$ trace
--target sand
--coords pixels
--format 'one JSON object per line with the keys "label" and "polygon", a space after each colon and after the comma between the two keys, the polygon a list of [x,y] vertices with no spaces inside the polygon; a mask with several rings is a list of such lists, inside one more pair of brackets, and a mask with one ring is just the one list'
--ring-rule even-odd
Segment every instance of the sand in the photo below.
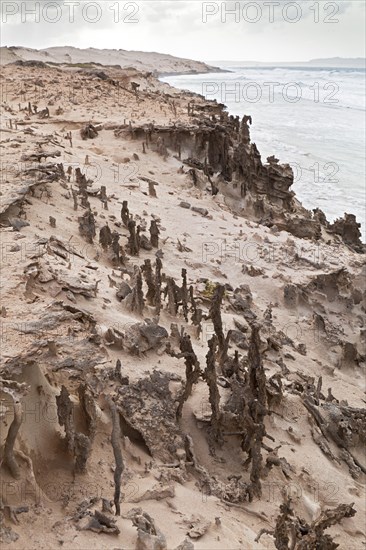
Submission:
{"label": "sand", "polygon": [[[2,531],[3,547],[11,549],[135,549],[138,532],[126,514],[137,506],[150,515],[166,539],[166,549],[174,549],[187,538],[197,550],[275,548],[273,536],[266,534],[254,542],[261,528],[273,530],[284,494],[292,494],[295,513],[310,524],[326,509],[353,503],[357,513],[328,530],[340,548],[362,549],[365,541],[365,475],[360,471],[353,477],[334,440],[327,441],[334,460],[319,447],[320,433],[304,404],[300,386],[312,377],[316,386],[321,376],[324,406],[328,388],[339,403],[363,410],[365,399],[364,357],[362,353],[364,257],[330,234],[320,240],[302,239],[256,222],[245,210],[233,209],[232,199],[220,192],[213,197],[206,187],[195,187],[187,167],[169,147],[165,156],[148,146],[143,154],[142,140],[114,136],[118,125],[193,123],[186,106],[193,98],[197,106],[207,105],[203,98],[174,89],[136,70],[104,70],[121,88],[92,74],[65,67],[28,67],[8,65],[1,70],[1,82],[7,93],[1,104],[1,148],[3,168],[1,191],[2,272],[1,276],[2,334],[1,379],[15,380],[28,386],[21,398],[24,414],[14,448],[30,458],[28,463],[18,455],[20,478],[15,480],[4,463],[1,468]],[[247,345],[251,337],[248,320],[230,306],[231,290],[247,284],[253,297],[250,309],[262,327],[262,360],[267,379],[277,373],[282,379],[282,398],[265,418],[266,431],[272,437],[264,442],[291,466],[286,476],[281,468],[274,465],[262,480],[262,496],[250,502],[225,502],[204,486],[192,465],[176,462],[174,469],[152,454],[142,437],[122,425],[121,449],[125,464],[122,480],[121,516],[113,516],[120,534],[98,533],[83,529],[89,520],[87,514],[77,520],[76,509],[86,498],[101,497],[112,501],[114,460],[111,442],[111,417],[106,398],[119,395],[120,384],[113,374],[117,359],[121,361],[123,374],[132,384],[156,369],[173,375],[169,387],[177,393],[186,371],[183,359],[168,354],[161,347],[136,355],[107,340],[107,328],[124,335],[133,324],[156,317],[154,308],[146,304],[141,316],[116,299],[116,287],[123,279],[129,283],[128,269],[150,258],[154,266],[156,250],[140,250],[139,257],[128,254],[127,273],[114,264],[98,242],[99,231],[106,223],[121,235],[120,244],[127,248],[128,229],[121,223],[120,210],[125,199],[130,212],[142,226],[154,217],[160,221],[160,243],[164,274],[180,283],[183,267],[206,314],[211,304],[205,281],[228,285],[222,308],[223,333],[236,328],[235,321],[245,324]],[[211,479],[226,485],[231,474],[248,483],[250,471],[242,466],[247,456],[240,446],[241,437],[224,435],[222,444],[210,447],[209,427],[211,411],[207,383],[201,377],[184,406],[178,429],[192,438],[197,462],[207,471]],[[92,392],[97,410],[96,431],[85,473],[75,473],[72,455],[65,444],[65,430],[58,422],[56,400],[63,384],[68,390],[75,408],[75,428],[84,425],[77,389],[85,381]],[[97,195],[88,194],[98,232],[92,244],[86,242],[77,227],[85,209],[74,210],[70,187],[76,189],[75,168],[79,168],[91,181],[91,190],[106,186],[108,211]],[[207,344],[214,331],[211,319],[202,321],[202,333],[197,339],[195,327],[179,313],[173,317],[164,301],[158,323],[170,333],[172,322],[186,329],[203,370],[206,364]],[[304,288],[318,277],[344,268],[350,279],[349,287],[311,290],[309,299],[290,309],[284,299],[284,289],[289,283]],[[71,179],[53,177],[51,166],[46,174],[50,180],[41,184],[30,170],[39,164],[22,161],[22,154],[60,151],[60,156],[40,160],[42,165],[62,163],[65,171],[72,165]],[[13,417],[11,397],[1,392],[1,446],[5,440]],[[83,53],[70,48],[73,63],[89,62],[94,52]],[[99,131],[93,139],[83,140],[79,131],[89,122]],[[26,112],[28,102],[51,112],[48,119]],[[350,360],[343,360],[345,342],[353,344],[358,351]],[[362,436],[352,446],[352,453],[362,464]],[[27,511],[16,514],[17,524],[9,518],[9,507],[28,506]],[[314,329],[314,315],[321,313],[326,325],[325,332]],[[70,249],[63,258],[55,252],[55,237]],[[218,386],[222,411],[231,391],[226,387]],[[237,352],[246,361],[249,345],[239,348],[232,342],[229,353]],[[204,528],[197,538],[188,536],[195,521]],[[208,211],[208,216],[181,206],[182,201]],[[156,197],[150,196],[146,178],[155,180]],[[141,56],[144,72],[157,62]],[[15,231],[9,221],[15,218],[27,223]],[[281,341],[279,348],[268,345],[269,334]],[[173,70],[167,59],[158,69],[164,73]],[[266,325],[265,314],[272,303],[272,321]],[[58,48],[48,50],[54,59],[61,60]],[[131,81],[141,84],[136,95],[130,88]],[[100,499],[89,508],[102,510]],[[146,405],[154,418],[152,400]],[[124,65],[118,55],[112,62]],[[157,432],[157,448],[163,432]],[[269,450],[263,450],[264,462]]]}
{"label": "sand", "polygon": [[153,52],[135,52],[137,51],[99,49],[93,48],[82,49],[69,46],[65,47],[54,47],[38,50],[22,47],[2,47],[0,50],[0,63],[4,65],[20,60],[36,60],[48,63],[86,64],[90,63],[103,65],[118,66],[125,68],[133,67],[143,71],[148,71],[157,72],[160,74],[187,74],[215,72],[222,72],[219,68],[208,65],[202,62],[176,57],[170,55]]}

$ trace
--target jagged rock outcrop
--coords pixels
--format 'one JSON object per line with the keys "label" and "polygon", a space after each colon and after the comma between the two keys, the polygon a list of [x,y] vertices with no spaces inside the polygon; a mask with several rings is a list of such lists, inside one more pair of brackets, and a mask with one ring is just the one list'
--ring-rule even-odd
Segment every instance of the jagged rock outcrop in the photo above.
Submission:
{"label": "jagged rock outcrop", "polygon": [[291,500],[287,497],[284,502],[280,507],[280,513],[277,518],[274,530],[262,529],[255,540],[258,542],[263,534],[268,534],[273,535],[276,549],[281,550],[289,550],[293,549],[304,550],[322,549],[323,550],[336,550],[339,546],[330,535],[323,532],[333,525],[339,524],[345,518],[351,518],[357,513],[352,504],[339,504],[336,508],[324,510],[317,519],[308,524],[305,520],[296,516],[291,504]]}
{"label": "jagged rock outcrop", "polygon": [[343,218],[338,219],[332,224],[329,227],[332,232],[342,237],[343,241],[353,249],[357,252],[361,253],[365,253],[365,247],[360,239],[361,235],[360,229],[361,225],[360,223],[357,223],[355,215],[345,213]]}
{"label": "jagged rock outcrop", "polygon": [[221,398],[217,383],[217,375],[215,361],[215,355],[217,343],[217,336],[215,335],[208,341],[209,350],[206,356],[206,367],[203,376],[209,388],[209,401],[211,408],[211,427],[213,438],[220,442],[222,429],[221,422],[220,400]]}
{"label": "jagged rock outcrop", "polygon": [[167,543],[164,535],[157,527],[154,520],[147,512],[143,512],[141,508],[134,508],[128,512],[126,517],[132,520],[133,525],[137,528],[137,535],[136,550],[167,550]]}
{"label": "jagged rock outcrop", "polygon": [[89,123],[83,128],[80,131],[81,138],[84,140],[91,139],[93,139],[98,136],[98,132],[95,126]]}
{"label": "jagged rock outcrop", "polygon": [[183,357],[185,361],[186,371],[186,382],[178,401],[178,405],[176,415],[177,420],[181,419],[184,404],[191,394],[193,386],[198,380],[202,373],[200,368],[200,364],[196,355],[193,349],[190,336],[182,333],[180,336],[180,353],[178,357]]}
{"label": "jagged rock outcrop", "polygon": [[136,229],[136,223],[134,220],[130,219],[128,223],[129,236],[128,241],[128,248],[131,255],[136,256],[139,254],[140,246],[140,237],[139,239],[140,228],[138,225]]}
{"label": "jagged rock outcrop", "polygon": [[175,399],[171,392],[169,385],[173,376],[154,369],[152,374],[133,383],[119,388],[119,393],[116,404],[123,418],[129,425],[140,433],[152,456],[166,462],[177,461],[176,453],[178,449],[184,449],[184,439],[176,421],[176,410]]}
{"label": "jagged rock outcrop", "polygon": [[132,279],[133,284],[131,293],[128,293],[126,297],[123,301],[123,303],[127,308],[130,312],[135,312],[140,315],[142,315],[145,303],[143,291],[143,283],[141,271],[139,267],[135,266],[134,273]]}
{"label": "jagged rock outcrop", "polygon": [[287,231],[293,235],[299,238],[305,238],[314,240],[318,241],[321,237],[321,225],[319,221],[315,219],[310,219],[303,215],[301,216],[285,216],[285,220],[283,223],[279,222],[276,222],[278,229],[283,229]]}
{"label": "jagged rock outcrop", "polygon": [[342,350],[340,359],[338,363],[338,368],[342,369],[353,368],[359,365],[362,360],[365,361],[365,356],[362,357],[358,351],[356,345],[350,342],[342,342]]}
{"label": "jagged rock outcrop", "polygon": [[130,215],[128,207],[128,201],[124,200],[122,204],[121,214],[121,218],[124,225],[127,227],[130,220]]}
{"label": "jagged rock outcrop", "polygon": [[125,333],[124,340],[124,347],[133,354],[141,354],[151,350],[156,350],[163,345],[168,336],[168,333],[165,328],[151,321],[147,321],[143,323],[132,324]]}
{"label": "jagged rock outcrop", "polygon": [[159,237],[160,231],[156,220],[152,219],[150,226],[150,240],[152,247],[157,248],[159,247]]}
{"label": "jagged rock outcrop", "polygon": [[[322,228],[341,236],[344,242],[359,252],[365,252],[360,239],[359,225],[353,215],[346,214],[344,220],[338,220],[331,226],[324,215],[318,208],[311,212],[301,206],[291,188],[294,182],[293,170],[289,164],[280,164],[278,159],[273,156],[267,157],[267,162],[263,162],[256,144],[251,142],[248,124],[252,123],[252,117],[245,115],[241,122],[221,109],[219,121],[215,116],[211,118],[203,116],[193,124],[176,124],[168,126],[150,124],[142,126],[122,125],[115,130],[115,137],[138,139],[166,158],[170,150],[177,153],[180,160],[190,168],[189,172],[194,185],[206,188],[209,183],[213,196],[220,192],[229,197],[229,205],[238,213],[245,212],[267,226],[285,230],[300,238],[319,240],[322,235]],[[185,159],[184,152],[188,155]]]}
{"label": "jagged rock outcrop", "polygon": [[251,143],[248,125],[252,118],[245,116],[239,126],[237,119],[222,112],[220,116],[220,122],[215,122],[208,118],[204,118],[198,125],[184,125],[164,126],[150,125],[146,127],[123,125],[115,131],[116,137],[130,137],[134,139],[147,139],[161,153],[162,145],[180,153],[193,150],[195,156],[182,161],[208,174],[219,173],[223,181],[220,190],[224,190],[230,182],[239,183],[239,196],[243,199],[250,195],[257,196],[265,196],[270,204],[287,211],[291,210],[294,193],[289,190],[293,182],[293,173],[290,165],[282,165],[271,161],[267,164],[262,163],[260,154],[255,144]]}
{"label": "jagged rock outcrop", "polygon": [[312,279],[304,289],[309,296],[313,296],[316,292],[326,296],[330,302],[343,299],[350,295],[352,285],[349,272],[345,268],[341,268],[330,273],[319,274]]}
{"label": "jagged rock outcrop", "polygon": [[87,210],[82,217],[79,218],[79,232],[85,239],[88,243],[92,244],[93,240],[96,235],[96,230],[95,221],[93,213],[89,210]]}
{"label": "jagged rock outcrop", "polygon": [[[13,407],[13,419],[10,425],[5,441],[2,461],[10,472],[13,478],[18,479],[20,476],[20,469],[14,455],[14,445],[20,428],[23,421],[23,414],[22,397],[26,394],[28,389],[26,385],[12,380],[6,380],[1,377],[0,380],[0,391],[11,396]],[[2,497],[0,497],[0,507],[2,502]]]}
{"label": "jagged rock outcrop", "polygon": [[99,241],[104,251],[108,250],[112,243],[113,238],[112,237],[112,233],[108,225],[104,225],[100,230],[99,237]]}
{"label": "jagged rock outcrop", "polygon": [[96,431],[96,409],[94,401],[84,384],[79,387],[79,396],[81,408],[84,415],[87,434],[75,431],[74,418],[74,408],[68,391],[66,387],[62,384],[60,395],[56,396],[57,410],[59,424],[65,428],[65,438],[69,452],[73,455],[75,463],[75,472],[85,472],[87,461],[91,452],[91,447]]}

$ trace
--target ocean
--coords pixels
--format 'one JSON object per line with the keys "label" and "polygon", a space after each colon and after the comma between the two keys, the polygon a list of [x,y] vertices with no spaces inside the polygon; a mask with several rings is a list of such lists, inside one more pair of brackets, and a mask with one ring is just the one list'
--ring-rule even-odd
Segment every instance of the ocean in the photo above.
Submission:
{"label": "ocean", "polygon": [[230,114],[242,116],[246,114],[252,116],[251,139],[256,143],[264,161],[270,155],[274,154],[281,162],[290,164],[294,171],[294,184],[292,188],[303,205],[310,209],[318,207],[324,211],[330,222],[346,213],[354,213],[362,226],[363,241],[366,236],[365,205],[365,71],[360,69],[294,68],[250,68],[225,66],[231,73],[213,73],[201,75],[162,76],[161,80],[176,87],[189,90],[226,105]]}

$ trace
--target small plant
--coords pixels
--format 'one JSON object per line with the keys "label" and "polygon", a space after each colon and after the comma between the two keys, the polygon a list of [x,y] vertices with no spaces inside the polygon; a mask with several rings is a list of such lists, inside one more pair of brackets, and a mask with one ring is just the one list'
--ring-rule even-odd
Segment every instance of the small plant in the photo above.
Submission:
{"label": "small plant", "polygon": [[204,297],[211,300],[218,285],[218,283],[215,283],[209,280],[208,279],[205,283],[205,288],[202,294]]}

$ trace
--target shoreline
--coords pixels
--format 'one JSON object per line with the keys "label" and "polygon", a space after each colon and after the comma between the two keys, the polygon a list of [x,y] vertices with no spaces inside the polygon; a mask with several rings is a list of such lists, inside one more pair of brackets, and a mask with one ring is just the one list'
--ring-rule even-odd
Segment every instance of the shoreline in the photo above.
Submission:
{"label": "shoreline", "polygon": [[[290,165],[294,165],[295,167],[299,166],[300,159],[290,155],[286,156],[283,151],[276,151],[276,155],[280,155],[281,161],[285,162],[285,163],[290,161],[286,160],[291,157]],[[181,90],[185,90],[198,95],[198,97],[202,95],[198,92],[194,91],[194,87],[192,88],[187,87],[184,83],[174,82],[171,85],[168,81],[167,83],[173,87],[176,86]],[[305,201],[307,205],[306,208],[311,210],[313,208],[323,208],[318,204],[314,205],[311,201],[311,197],[305,198],[307,197],[302,197],[301,201]],[[330,218],[334,221],[334,220],[343,215],[344,210],[342,209],[338,209],[338,212],[333,214],[329,213]],[[238,110],[234,111],[230,108],[230,105],[224,105],[224,109],[226,109],[228,113],[234,115],[238,114]],[[362,226],[362,240],[365,245],[366,242],[366,228]],[[317,157],[309,153],[313,161],[309,164],[317,163],[319,166],[319,161]],[[244,106],[242,110],[241,116],[246,112],[249,111],[251,115],[255,114],[250,110],[250,105],[248,105],[248,109],[245,111]],[[358,212],[357,215],[357,220],[362,222],[364,216]],[[352,205],[348,207],[344,209],[347,210],[345,211],[353,213]],[[249,69],[253,69],[259,68],[260,70],[264,67],[245,67]],[[276,135],[275,130],[276,129],[272,128],[272,136],[275,137]],[[301,170],[306,172],[306,168],[301,166]],[[289,145],[290,142],[284,142],[285,146]],[[216,101],[218,100],[208,99],[206,101]],[[341,71],[344,69],[340,66],[339,69]],[[258,124],[258,113],[256,120]],[[258,143],[258,136],[256,140],[256,143]],[[296,179],[293,185],[296,185]],[[210,74],[215,75],[215,72]],[[172,75],[173,80],[175,75]],[[237,73],[240,75],[242,73]],[[181,75],[183,77],[186,75]],[[298,192],[296,190],[296,195]],[[212,81],[215,83],[215,80]],[[176,75],[176,76],[180,76],[180,75]],[[241,67],[238,68],[241,69]]]}

